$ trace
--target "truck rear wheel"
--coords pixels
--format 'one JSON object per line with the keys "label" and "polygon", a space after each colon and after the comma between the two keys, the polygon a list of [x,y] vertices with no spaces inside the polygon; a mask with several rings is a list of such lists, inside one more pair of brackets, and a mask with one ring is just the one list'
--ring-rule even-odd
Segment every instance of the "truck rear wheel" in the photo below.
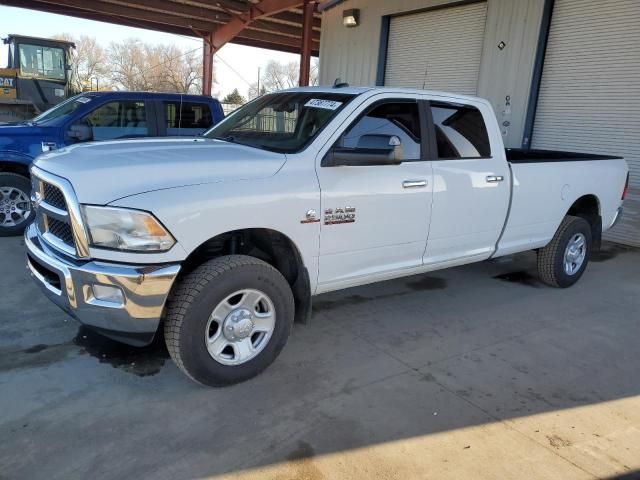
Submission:
{"label": "truck rear wheel", "polygon": [[34,211],[31,205],[30,197],[31,185],[29,179],[19,174],[2,172],[0,175],[0,237],[20,235],[32,220],[34,215]]}
{"label": "truck rear wheel", "polygon": [[164,325],[165,339],[170,355],[180,369],[193,380],[206,386],[222,386],[241,382],[251,378],[263,371],[274,361],[286,343],[292,327],[294,315],[294,299],[289,285],[283,276],[272,266],[256,258],[242,255],[231,255],[216,258],[205,263],[186,275],[175,288],[168,300]]}
{"label": "truck rear wheel", "polygon": [[551,286],[565,288],[575,284],[583,274],[590,258],[592,240],[590,224],[582,218],[573,216],[566,216],[549,244],[538,251],[537,263],[539,276],[542,281]]}

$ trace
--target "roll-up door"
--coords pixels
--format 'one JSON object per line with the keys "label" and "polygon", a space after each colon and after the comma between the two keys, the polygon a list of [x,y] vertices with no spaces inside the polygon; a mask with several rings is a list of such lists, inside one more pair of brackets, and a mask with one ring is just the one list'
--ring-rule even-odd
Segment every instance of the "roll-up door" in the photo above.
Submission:
{"label": "roll-up door", "polygon": [[385,85],[448,91],[467,94],[476,94],[483,45],[487,8],[486,1],[460,6],[452,7],[393,17],[390,21],[385,74]]}
{"label": "roll-up door", "polygon": [[636,0],[555,0],[532,139],[533,148],[571,150],[625,156],[630,168],[630,191],[625,202],[625,212],[619,225],[610,231],[607,238],[640,247],[640,2]]}

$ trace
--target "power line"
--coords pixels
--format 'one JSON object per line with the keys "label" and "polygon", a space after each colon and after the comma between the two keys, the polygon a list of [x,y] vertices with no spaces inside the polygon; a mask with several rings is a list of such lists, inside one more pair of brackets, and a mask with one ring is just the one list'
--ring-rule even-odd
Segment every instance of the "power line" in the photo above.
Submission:
{"label": "power line", "polygon": [[247,80],[238,72],[227,62],[221,57],[219,53],[217,54],[216,54],[218,59],[222,61],[227,67],[241,79],[250,87],[253,85]]}
{"label": "power line", "polygon": [[[242,75],[236,70],[226,61],[221,57],[220,53],[216,53],[216,57],[224,64],[237,76],[243,81],[250,87],[253,85]],[[173,34],[175,35],[191,41],[199,41],[199,40],[193,37],[189,37],[185,35],[177,34]]]}

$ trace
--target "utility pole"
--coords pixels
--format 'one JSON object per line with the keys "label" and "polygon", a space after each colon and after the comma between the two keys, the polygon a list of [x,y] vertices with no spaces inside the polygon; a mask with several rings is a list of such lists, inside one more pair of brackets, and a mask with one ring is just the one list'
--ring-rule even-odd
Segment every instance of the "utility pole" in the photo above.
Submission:
{"label": "utility pole", "polygon": [[260,96],[260,73],[261,71],[259,66],[258,68],[258,74],[257,91],[257,97]]}

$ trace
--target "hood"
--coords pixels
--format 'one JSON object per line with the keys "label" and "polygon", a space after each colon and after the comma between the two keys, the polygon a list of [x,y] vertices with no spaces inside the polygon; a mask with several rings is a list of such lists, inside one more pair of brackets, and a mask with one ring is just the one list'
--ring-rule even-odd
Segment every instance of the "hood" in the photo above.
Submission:
{"label": "hood", "polygon": [[4,137],[9,136],[43,136],[50,132],[55,127],[37,125],[27,122],[13,122],[9,123],[0,123],[0,136]]}
{"label": "hood", "polygon": [[217,140],[199,138],[157,139],[115,141],[81,144],[38,156],[35,165],[51,173],[65,178],[71,182],[81,203],[106,204],[127,196],[157,190],[198,184],[266,178],[275,174],[282,166],[286,159],[285,155]]}

